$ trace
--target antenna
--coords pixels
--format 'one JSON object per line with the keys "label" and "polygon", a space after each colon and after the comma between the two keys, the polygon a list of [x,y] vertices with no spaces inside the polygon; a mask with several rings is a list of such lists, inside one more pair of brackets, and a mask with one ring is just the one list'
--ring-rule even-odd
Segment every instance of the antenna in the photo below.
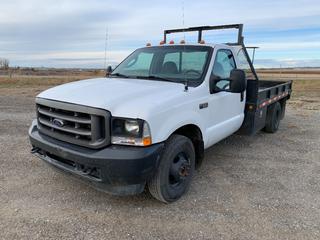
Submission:
{"label": "antenna", "polygon": [[107,65],[107,54],[108,40],[108,26],[107,24],[106,31],[105,40],[105,44],[104,59],[104,69],[106,69]]}
{"label": "antenna", "polygon": [[[182,24],[184,30],[185,28],[185,13],[184,4],[184,0],[182,0]],[[187,78],[186,80],[186,76],[184,73],[184,78],[185,84],[184,91],[187,92],[188,90],[188,86],[189,84]],[[184,51],[182,52],[185,52],[185,43],[186,45],[185,37],[186,39],[185,31],[183,31],[184,48]],[[181,56],[180,65],[180,71],[182,71],[182,61],[183,53],[181,53],[180,58]]]}
{"label": "antenna", "polygon": [[[182,22],[183,30],[185,27],[185,13],[184,4],[184,0],[182,0]],[[183,36],[185,42],[185,31],[183,31],[183,35],[184,34]]]}

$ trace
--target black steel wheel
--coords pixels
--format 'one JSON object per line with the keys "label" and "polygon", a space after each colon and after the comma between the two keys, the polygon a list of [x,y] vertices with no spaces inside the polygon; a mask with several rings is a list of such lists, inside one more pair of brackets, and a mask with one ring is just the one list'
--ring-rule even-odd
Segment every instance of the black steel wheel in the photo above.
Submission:
{"label": "black steel wheel", "polygon": [[188,189],[191,183],[191,182],[195,167],[195,154],[194,147],[190,139],[186,137],[179,135],[172,135],[168,140],[161,158],[159,166],[155,175],[148,183],[149,192],[153,195],[152,196],[161,201],[166,203],[173,202],[179,199]]}

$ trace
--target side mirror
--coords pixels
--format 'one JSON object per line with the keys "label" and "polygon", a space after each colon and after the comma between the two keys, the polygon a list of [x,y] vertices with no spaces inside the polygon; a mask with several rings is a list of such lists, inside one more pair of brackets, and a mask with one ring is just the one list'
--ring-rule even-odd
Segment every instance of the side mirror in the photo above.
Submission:
{"label": "side mirror", "polygon": [[231,71],[230,76],[230,87],[229,92],[236,93],[241,93],[245,91],[247,86],[245,71],[239,69],[235,69]]}
{"label": "side mirror", "polygon": [[211,94],[221,91],[216,85],[216,83],[220,81],[221,79],[220,77],[213,74],[211,74],[209,82],[210,95]]}
{"label": "side mirror", "polygon": [[113,71],[111,66],[108,66],[106,70],[106,77],[110,76],[112,72]]}
{"label": "side mirror", "polygon": [[247,86],[245,72],[239,69],[235,69],[231,71],[230,76],[229,78],[221,78],[218,76],[212,74],[209,81],[210,93],[211,94],[223,91],[228,92],[237,93],[241,93],[245,91],[246,89],[246,84]]}

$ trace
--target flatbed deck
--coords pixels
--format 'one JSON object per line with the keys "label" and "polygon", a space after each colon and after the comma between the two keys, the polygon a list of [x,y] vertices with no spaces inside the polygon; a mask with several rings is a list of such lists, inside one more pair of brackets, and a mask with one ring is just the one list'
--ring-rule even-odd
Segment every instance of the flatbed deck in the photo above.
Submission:
{"label": "flatbed deck", "polygon": [[239,133],[248,135],[252,135],[264,128],[266,123],[267,111],[269,105],[279,102],[281,105],[282,112],[281,119],[284,117],[286,102],[290,97],[292,90],[292,81],[281,81],[261,80],[255,81],[249,80],[247,84],[247,92],[246,101],[245,118],[244,122],[239,132]]}

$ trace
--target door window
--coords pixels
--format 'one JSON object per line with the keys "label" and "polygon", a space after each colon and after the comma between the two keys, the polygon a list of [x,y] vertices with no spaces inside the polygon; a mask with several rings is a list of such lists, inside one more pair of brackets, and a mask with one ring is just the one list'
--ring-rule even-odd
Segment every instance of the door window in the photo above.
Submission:
{"label": "door window", "polygon": [[246,78],[249,79],[255,79],[255,77],[252,71],[249,63],[247,59],[243,49],[242,49],[238,52],[237,57],[238,55],[239,64],[238,68],[245,71],[246,75]]}
{"label": "door window", "polygon": [[230,85],[230,81],[228,79],[230,78],[230,74],[233,69],[236,69],[236,66],[234,58],[232,52],[229,50],[219,50],[217,53],[212,73],[217,79],[216,86],[221,89],[229,89]]}

